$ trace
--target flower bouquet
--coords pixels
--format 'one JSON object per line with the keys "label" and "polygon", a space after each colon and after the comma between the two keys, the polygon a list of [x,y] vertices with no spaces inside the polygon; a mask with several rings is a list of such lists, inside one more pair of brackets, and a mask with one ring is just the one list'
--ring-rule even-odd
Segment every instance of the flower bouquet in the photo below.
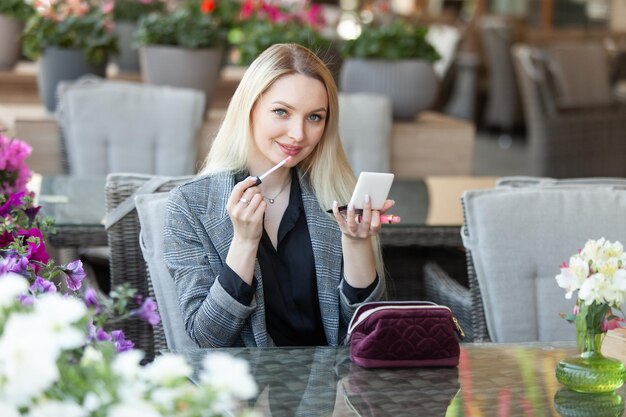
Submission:
{"label": "flower bouquet", "polygon": [[565,320],[576,324],[577,344],[581,355],[563,360],[559,363],[556,370],[557,379],[572,390],[582,392],[612,392],[621,386],[626,369],[621,361],[603,356],[600,351],[603,337],[608,329],[626,325],[623,319],[615,314],[626,299],[626,257],[623,246],[620,242],[611,242],[602,238],[597,240],[589,240],[581,251],[570,258],[569,263],[564,263],[561,267],[561,272],[556,278],[558,285],[566,291],[565,297],[571,299],[574,292],[578,291],[578,297],[572,314],[564,315]]}
{"label": "flower bouquet", "polygon": [[46,237],[54,231],[53,220],[39,214],[40,207],[33,205],[33,194],[22,191],[11,194],[0,194],[0,417],[62,416],[67,417],[119,417],[123,416],[172,417],[230,416],[245,413],[239,402],[256,394],[256,386],[249,373],[247,363],[224,354],[212,354],[205,359],[195,385],[189,381],[194,371],[181,355],[163,354],[146,366],[142,366],[143,352],[133,349],[133,345],[114,324],[131,316],[156,325],[160,320],[154,299],[140,296],[128,286],[117,287],[106,298],[84,284],[86,275],[79,259],[66,265],[56,265],[46,250]]}

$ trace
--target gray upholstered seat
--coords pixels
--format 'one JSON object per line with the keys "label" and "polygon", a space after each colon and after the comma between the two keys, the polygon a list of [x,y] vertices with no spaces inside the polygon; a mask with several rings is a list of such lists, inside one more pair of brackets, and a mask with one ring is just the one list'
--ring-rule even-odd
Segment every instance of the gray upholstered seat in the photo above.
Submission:
{"label": "gray upholstered seat", "polygon": [[180,311],[175,283],[171,277],[163,261],[163,248],[164,244],[163,231],[166,206],[169,193],[144,194],[134,197],[141,228],[140,235],[140,246],[149,271],[149,278],[153,288],[162,322],[162,326],[168,349],[173,350],[178,350],[197,347],[196,345],[186,333]]}
{"label": "gray upholstered seat", "polygon": [[339,93],[339,131],[344,149],[354,172],[357,176],[362,171],[389,172],[390,166],[390,144],[393,121],[391,100],[383,95],[368,93]]}
{"label": "gray upholstered seat", "polygon": [[197,90],[148,85],[132,82],[104,80],[90,76],[71,83],[65,83],[59,86],[59,104],[56,116],[62,131],[69,167],[69,173],[77,175],[105,175],[112,172],[129,172],[165,175],[187,175],[196,172],[195,164],[197,151],[196,136],[203,120],[204,94]]}
{"label": "gray upholstered seat", "polygon": [[427,296],[443,303],[450,302],[450,288],[460,295],[455,298],[466,302],[452,307],[456,314],[462,315],[471,309],[474,340],[490,340],[500,342],[574,340],[575,330],[558,315],[562,312],[569,313],[573,307],[573,300],[564,299],[564,292],[555,281],[561,263],[582,248],[587,240],[603,237],[612,241],[626,242],[626,180],[617,178],[595,179],[558,180],[541,178],[517,177],[501,180],[498,188],[464,192],[463,199],[466,220],[462,230],[463,240],[468,253],[469,290],[460,290],[459,285],[441,275],[438,267],[431,265],[425,275]]}

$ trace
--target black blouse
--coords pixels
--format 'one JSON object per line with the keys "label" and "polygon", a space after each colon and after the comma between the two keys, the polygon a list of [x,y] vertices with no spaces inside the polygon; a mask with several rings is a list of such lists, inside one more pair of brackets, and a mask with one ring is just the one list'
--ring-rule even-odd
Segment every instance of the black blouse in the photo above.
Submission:
{"label": "black blouse", "polygon": [[[277,249],[274,248],[268,235],[264,229],[257,255],[263,279],[267,331],[277,346],[310,346],[327,345],[319,304],[314,259],[297,173],[293,170],[289,201],[278,230]],[[230,295],[244,305],[249,305],[254,295],[254,285],[248,285],[227,264],[219,278],[220,283]],[[353,303],[362,302],[373,292],[379,277],[368,288],[355,288],[344,282],[343,286],[346,297]]]}

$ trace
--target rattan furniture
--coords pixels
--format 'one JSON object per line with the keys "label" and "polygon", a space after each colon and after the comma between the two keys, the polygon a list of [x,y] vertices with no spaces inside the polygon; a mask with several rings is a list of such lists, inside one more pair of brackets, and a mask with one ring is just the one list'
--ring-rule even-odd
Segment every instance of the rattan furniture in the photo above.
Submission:
{"label": "rattan furniture", "polygon": [[[164,177],[136,174],[109,174],[106,179],[105,192],[106,207],[108,226],[107,233],[110,252],[111,289],[126,282],[142,294],[154,297],[154,293],[151,283],[148,278],[146,264],[142,255],[139,243],[140,224],[137,213],[134,207],[134,197],[138,190],[151,180],[158,179],[161,183],[151,192],[166,192],[182,182],[186,181],[191,177]],[[151,359],[155,353],[166,347],[163,331],[160,324],[152,328],[147,323],[134,319],[129,319],[119,326],[130,340],[134,341],[137,347],[145,351],[147,359]],[[121,213],[115,210],[122,205],[129,205],[128,210]],[[118,214],[118,220],[113,223],[111,218]]]}
{"label": "rattan furniture", "polygon": [[[524,109],[524,113],[528,135],[529,148],[537,175],[561,178],[605,176],[626,177],[626,143],[624,132],[626,132],[626,106],[617,103],[582,107],[572,107],[571,103],[581,103],[580,99],[572,101],[573,94],[563,94],[562,88],[569,83],[559,81],[559,73],[557,63],[550,55],[548,50],[541,49],[521,44],[512,47],[513,57]],[[584,61],[588,59],[583,53],[580,57],[580,66],[575,69],[586,77],[593,77],[595,60]]]}
{"label": "rattan furniture", "polygon": [[584,245],[587,240],[603,237],[611,241],[622,240],[626,232],[626,220],[623,215],[626,205],[626,180],[619,178],[593,178],[565,180],[531,177],[501,178],[496,189],[469,191],[463,194],[465,220],[462,233],[467,259],[469,287],[463,287],[445,273],[438,264],[427,264],[424,269],[424,285],[427,298],[449,306],[473,341],[495,341],[499,342],[567,340],[575,338],[575,333],[558,314],[570,312],[574,304],[565,298],[554,277],[559,273],[559,265]]}

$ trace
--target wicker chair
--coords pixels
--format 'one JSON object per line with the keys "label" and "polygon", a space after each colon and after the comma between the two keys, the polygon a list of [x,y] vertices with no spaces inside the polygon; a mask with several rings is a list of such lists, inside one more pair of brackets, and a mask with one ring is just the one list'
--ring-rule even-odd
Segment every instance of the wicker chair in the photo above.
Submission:
{"label": "wicker chair", "polygon": [[[563,178],[604,176],[621,177],[626,176],[626,141],[623,136],[626,129],[626,107],[617,104],[592,106],[581,108],[572,108],[564,104],[557,85],[565,85],[557,80],[560,71],[554,71],[556,63],[547,51],[519,44],[512,48],[513,58],[521,92],[528,135],[530,152],[538,175]],[[581,59],[586,59],[584,53]]]}
{"label": "wicker chair", "polygon": [[547,341],[572,339],[576,335],[559,316],[559,312],[566,312],[572,309],[571,300],[564,299],[564,292],[558,287],[554,278],[559,272],[558,266],[584,244],[587,239],[604,237],[610,240],[623,240],[626,233],[626,219],[623,215],[626,205],[626,180],[618,178],[596,178],[569,180],[556,180],[551,178],[512,177],[501,179],[495,189],[468,191],[462,196],[465,218],[462,234],[467,253],[469,288],[464,288],[445,273],[439,265],[427,264],[424,270],[425,291],[427,298],[450,307],[472,341],[488,341],[505,342],[542,340]]}
{"label": "wicker chair", "polygon": [[[179,177],[169,177],[135,174],[108,174],[105,188],[105,193],[107,217],[107,233],[110,252],[111,284],[112,288],[122,284],[128,283],[142,294],[154,297],[154,291],[148,276],[146,265],[139,244],[140,224],[134,204],[134,197],[139,194],[154,192],[165,192],[192,178],[187,176]],[[161,323],[153,329],[146,323],[133,319],[122,322],[119,326],[128,338],[135,342],[136,347],[146,351],[146,360],[151,360],[155,353],[167,347]]]}

